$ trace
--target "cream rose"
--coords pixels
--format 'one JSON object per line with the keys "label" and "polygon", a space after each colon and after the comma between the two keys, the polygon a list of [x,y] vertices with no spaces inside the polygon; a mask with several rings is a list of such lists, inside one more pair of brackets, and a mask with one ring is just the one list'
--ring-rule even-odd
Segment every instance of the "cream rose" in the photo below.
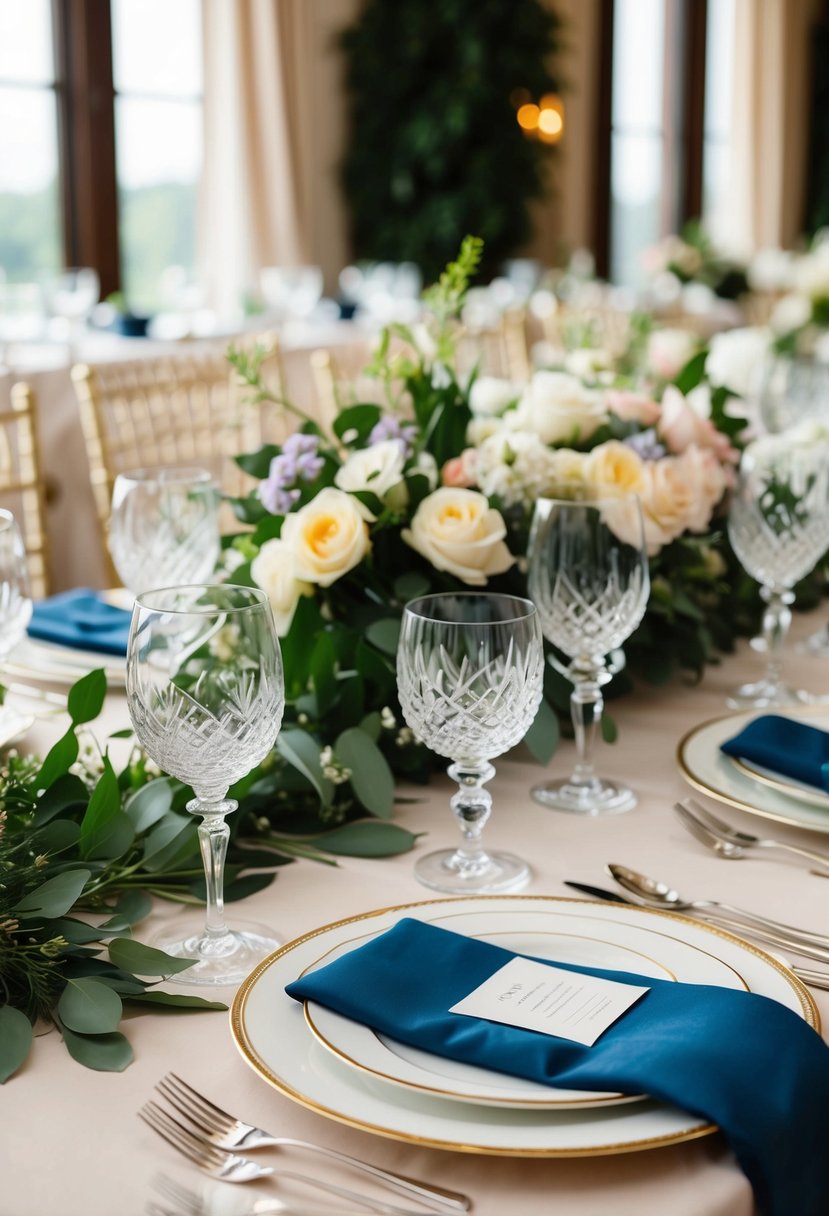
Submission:
{"label": "cream rose", "polygon": [[692,444],[711,450],[720,461],[734,463],[738,458],[738,454],[725,435],[716,428],[707,415],[710,411],[710,392],[706,386],[700,385],[686,397],[674,386],[670,385],[665,390],[662,400],[662,413],[657,430],[660,437],[673,454],[681,454]]}
{"label": "cream rose", "polygon": [[424,498],[412,519],[411,528],[402,532],[403,540],[429,561],[436,569],[448,572],[470,585],[484,586],[489,576],[505,572],[515,560],[504,542],[506,528],[500,512],[490,507],[485,495],[463,488],[443,487]]}
{"label": "cream rose", "polygon": [[472,384],[469,396],[469,406],[474,416],[499,416],[507,406],[518,398],[520,394],[519,388],[510,381],[492,376],[478,376]]}
{"label": "cream rose", "polygon": [[340,489],[329,487],[322,490],[312,501],[295,513],[286,516],[282,529],[282,538],[294,550],[296,577],[300,580],[327,587],[360,563],[370,549],[368,530],[354,498]]}
{"label": "cream rose", "polygon": [[[403,480],[404,456],[402,444],[397,439],[389,439],[377,443],[369,447],[352,452],[335,475],[335,483],[341,490],[353,492],[371,492],[382,500]],[[368,519],[375,518],[364,505],[361,513]]]}
{"label": "cream rose", "polygon": [[770,331],[763,327],[746,327],[714,334],[711,339],[704,369],[712,386],[724,385],[740,397],[749,397],[757,388],[764,363],[769,353],[771,338]]}
{"label": "cream rose", "polygon": [[612,389],[607,392],[607,404],[610,411],[623,421],[635,422],[646,427],[652,426],[660,419],[661,409],[659,404],[647,395],[628,390]]}
{"label": "cream rose", "polygon": [[582,441],[589,438],[607,417],[604,395],[600,391],[586,388],[577,377],[561,372],[541,371],[534,374],[516,409],[505,416],[505,424],[513,429],[532,431],[545,444]]}
{"label": "cream rose", "polygon": [[273,613],[277,634],[281,637],[289,631],[300,595],[310,595],[313,589],[310,583],[301,581],[296,577],[296,562],[293,547],[283,539],[272,539],[264,543],[251,565],[251,574],[254,581],[268,597]]}
{"label": "cream rose", "polygon": [[582,473],[584,482],[598,496],[613,496],[627,493],[642,494],[646,487],[646,466],[641,457],[629,446],[615,439],[595,447],[585,458]]}
{"label": "cream rose", "polygon": [[646,354],[646,363],[649,370],[661,380],[673,380],[694,354],[698,344],[697,339],[694,334],[688,331],[674,328],[656,329],[649,337]]}

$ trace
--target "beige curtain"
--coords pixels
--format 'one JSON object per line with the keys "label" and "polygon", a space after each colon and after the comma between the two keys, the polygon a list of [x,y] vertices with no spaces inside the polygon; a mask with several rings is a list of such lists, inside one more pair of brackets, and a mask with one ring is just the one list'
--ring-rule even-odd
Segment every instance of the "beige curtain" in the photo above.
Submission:
{"label": "beige curtain", "polygon": [[240,307],[247,293],[257,288],[260,268],[269,265],[295,265],[310,261],[309,212],[303,154],[308,145],[304,138],[300,86],[303,0],[202,0],[204,43],[204,117],[205,147],[198,230],[199,263],[212,306],[223,316],[231,316]]}

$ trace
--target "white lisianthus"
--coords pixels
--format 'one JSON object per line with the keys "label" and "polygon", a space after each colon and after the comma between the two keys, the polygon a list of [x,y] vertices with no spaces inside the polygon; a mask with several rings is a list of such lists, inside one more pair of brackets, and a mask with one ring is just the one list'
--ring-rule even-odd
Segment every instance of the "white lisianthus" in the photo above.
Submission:
{"label": "white lisianthus", "polygon": [[491,436],[498,433],[502,428],[502,420],[496,417],[481,417],[472,417],[467,427],[466,440],[469,445],[476,447],[480,445]]}
{"label": "white lisianthus", "polygon": [[282,527],[282,539],[292,547],[295,557],[297,579],[321,586],[328,586],[359,564],[370,550],[369,533],[356,499],[340,489],[327,486],[312,501],[298,511],[287,515]]}
{"label": "white lisianthus", "polygon": [[489,497],[498,497],[506,507],[521,503],[530,508],[538,497],[548,495],[555,486],[559,453],[545,446],[536,434],[528,431],[514,431],[503,429],[486,439],[476,451],[475,477],[483,493]]}
{"label": "white lisianthus", "polygon": [[646,364],[649,371],[662,380],[673,380],[692,357],[697,347],[697,339],[693,333],[685,330],[673,328],[655,329],[649,336],[646,353]]}
{"label": "white lisianthus", "polygon": [[795,293],[789,293],[781,298],[775,305],[769,319],[770,328],[776,335],[785,335],[806,325],[811,319],[812,311],[811,302],[806,296]]}
{"label": "white lisianthus", "polygon": [[746,327],[714,334],[710,341],[708,354],[706,358],[705,369],[708,379],[713,386],[725,386],[742,398],[751,397],[757,386],[758,379],[770,347],[771,335],[765,327]]}
{"label": "white lisianthus", "polygon": [[433,455],[426,451],[420,451],[410,467],[410,472],[422,475],[426,477],[429,483],[430,490],[434,490],[438,486],[439,474],[437,463]]}
{"label": "white lisianthus", "polygon": [[486,417],[500,415],[509,404],[517,400],[520,394],[520,388],[510,381],[501,378],[490,376],[479,376],[472,384],[469,397],[469,405],[473,415]]}
{"label": "white lisianthus", "polygon": [[[403,446],[398,439],[388,439],[376,443],[369,447],[352,452],[335,475],[335,484],[339,489],[351,492],[371,492],[382,500],[402,481],[405,460]],[[375,517],[364,504],[359,504],[364,518],[371,520]]]}
{"label": "white lisianthus", "polygon": [[565,370],[572,375],[586,379],[596,379],[599,373],[612,369],[612,358],[608,350],[582,347],[567,352],[564,361]]}
{"label": "white lisianthus", "polygon": [[297,579],[295,555],[292,546],[283,538],[266,541],[251,564],[251,575],[255,583],[268,597],[273,614],[277,633],[280,637],[285,636],[289,631],[300,595],[311,595],[313,590],[310,583]]}
{"label": "white lisianthus", "polygon": [[534,374],[516,409],[505,416],[505,424],[514,430],[531,431],[545,444],[582,441],[589,438],[608,416],[604,396],[600,391],[588,388],[576,377],[563,372],[539,371]]}
{"label": "white lisianthus", "polygon": [[443,486],[421,501],[410,527],[402,532],[403,540],[428,560],[436,569],[448,572],[469,585],[484,586],[489,576],[505,572],[515,560],[504,542],[506,527],[500,513],[490,506],[484,495],[468,489]]}
{"label": "white lisianthus", "polygon": [[811,252],[796,260],[793,277],[796,290],[812,300],[829,298],[829,242],[824,242]]}

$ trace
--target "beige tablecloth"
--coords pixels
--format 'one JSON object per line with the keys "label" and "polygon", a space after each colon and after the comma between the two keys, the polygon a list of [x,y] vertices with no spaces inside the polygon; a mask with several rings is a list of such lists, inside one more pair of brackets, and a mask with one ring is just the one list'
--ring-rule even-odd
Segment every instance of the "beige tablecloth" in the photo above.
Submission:
{"label": "beige tablecloth", "polygon": [[[151,1179],[159,1169],[198,1185],[198,1179],[135,1115],[163,1073],[173,1069],[232,1110],[270,1130],[330,1144],[402,1172],[468,1191],[479,1216],[752,1216],[751,1192],[720,1135],[652,1151],[574,1160],[518,1160],[427,1149],[344,1127],[289,1101],[253,1073],[234,1048],[226,1014],[129,1013],[126,1028],[135,1050],[135,1061],[122,1075],[89,1072],[70,1060],[55,1031],[39,1040],[26,1067],[0,1090],[0,1216],[129,1216],[143,1212],[152,1194]],[[677,741],[693,725],[724,712],[724,696],[738,680],[756,672],[760,659],[746,649],[710,672],[700,687],[647,688],[611,706],[621,732],[617,745],[600,751],[601,769],[633,783],[641,799],[635,811],[614,818],[584,819],[542,810],[528,795],[541,770],[519,754],[500,759],[491,787],[496,806],[486,835],[491,846],[508,847],[532,860],[533,877],[527,893],[566,896],[565,878],[609,886],[602,865],[615,860],[668,880],[685,893],[735,902],[793,923],[827,929],[829,883],[795,862],[755,859],[729,863],[712,855],[687,835],[670,809],[673,800],[690,792],[674,764]],[[304,861],[283,868],[271,888],[230,909],[230,915],[266,922],[285,940],[329,921],[375,908],[431,896],[413,879],[411,854],[388,860],[342,859],[335,870]],[[422,792],[423,802],[399,807],[397,821],[427,835],[417,847],[424,851],[453,841],[454,826],[448,806],[449,783],[444,777]],[[829,663],[792,657],[789,674],[814,692],[829,692]],[[287,1152],[277,1160],[286,1168],[316,1168],[323,1178],[360,1181]],[[829,837],[768,823],[779,837],[829,848]],[[43,748],[62,726],[54,719],[31,730],[28,742]],[[142,937],[155,929],[162,916],[188,921],[194,914],[165,906],[140,929]],[[128,720],[122,698],[113,697],[105,725],[115,728]],[[573,762],[573,744],[563,743],[550,768],[559,775]],[[822,623],[814,614],[795,624],[801,638]],[[765,822],[731,810],[731,817],[753,830]],[[825,1020],[829,1017],[829,993],[812,992]],[[270,1193],[261,1182],[244,1192],[249,1199]]]}

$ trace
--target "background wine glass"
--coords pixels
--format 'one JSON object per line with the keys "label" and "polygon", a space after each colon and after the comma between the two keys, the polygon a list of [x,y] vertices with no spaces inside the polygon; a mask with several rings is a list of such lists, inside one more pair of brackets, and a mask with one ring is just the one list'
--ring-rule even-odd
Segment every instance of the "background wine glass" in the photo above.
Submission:
{"label": "background wine glass", "polygon": [[496,772],[490,761],[522,740],[535,716],[542,694],[543,648],[537,613],[530,601],[506,595],[462,593],[426,596],[405,605],[397,661],[398,687],[403,714],[408,725],[433,751],[454,761],[447,770],[460,788],[450,801],[464,840],[460,847],[430,853],[415,863],[415,875],[425,886],[454,893],[507,891],[525,884],[530,872],[527,863],[509,853],[484,851],[481,834],[491,812],[492,795],[482,787]]}
{"label": "background wine glass", "polygon": [[603,709],[602,687],[613,677],[605,657],[620,646],[642,620],[647,604],[650,583],[641,507],[635,494],[591,501],[542,499],[536,504],[528,552],[530,597],[537,606],[544,636],[571,659],[567,673],[573,684],[571,707],[577,750],[577,762],[570,778],[538,785],[531,792],[536,801],[549,808],[588,815],[625,812],[636,804],[636,795],[626,785],[597,776],[592,757]]}
{"label": "background wine glass", "polygon": [[71,356],[73,344],[79,340],[86,322],[100,298],[100,280],[96,270],[89,267],[72,267],[45,277],[43,281],[43,297],[47,312],[62,324],[64,331],[60,336],[65,336],[69,342]]}
{"label": "background wine glass", "polygon": [[125,587],[133,593],[172,584],[199,583],[209,579],[215,569],[220,552],[219,495],[210,473],[206,469],[174,467],[138,469],[119,474],[114,482],[109,534],[109,547],[115,568]]}
{"label": "background wine glass", "polygon": [[794,585],[810,572],[829,544],[829,445],[795,443],[783,436],[761,439],[743,453],[736,487],[732,496],[727,529],[735,554],[747,573],[761,584],[760,593],[767,606],[763,616],[762,645],[768,656],[766,675],[760,680],[740,686],[727,701],[731,708],[784,706],[808,700],[808,694],[791,689],[782,679],[781,654],[790,624]]}
{"label": "background wine glass", "polygon": [[24,636],[32,613],[32,601],[29,583],[25,547],[14,516],[10,511],[0,508],[0,662],[4,661]]}
{"label": "background wine glass", "polygon": [[229,832],[225,819],[238,805],[226,797],[228,789],[265,758],[274,745],[282,719],[284,700],[281,656],[270,606],[261,591],[231,585],[169,587],[139,595],[134,607],[127,656],[126,685],[129,713],[140,744],[161,769],[193,788],[195,798],[187,804],[188,811],[203,818],[197,832],[208,886],[205,931],[184,936],[168,932],[153,943],[175,956],[197,958],[197,964],[175,978],[184,984],[230,984],[238,982],[277,944],[270,931],[259,926],[230,930],[225,923],[223,908],[223,875]]}

